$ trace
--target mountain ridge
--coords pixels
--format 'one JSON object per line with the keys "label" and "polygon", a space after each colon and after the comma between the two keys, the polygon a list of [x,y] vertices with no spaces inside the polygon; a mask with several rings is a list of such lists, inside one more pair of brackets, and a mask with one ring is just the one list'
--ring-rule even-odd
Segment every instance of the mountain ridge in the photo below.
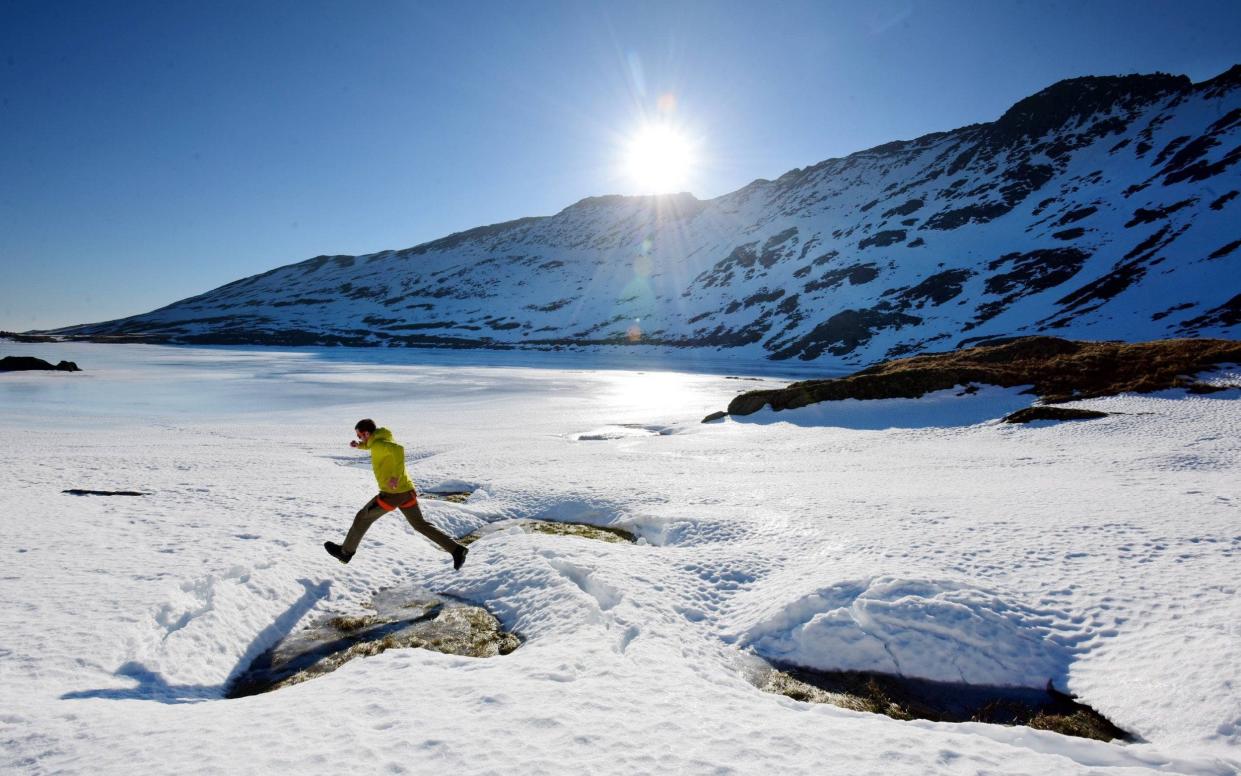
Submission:
{"label": "mountain ridge", "polygon": [[728,348],[745,357],[834,361],[851,366],[937,347],[1055,330],[1058,336],[1127,339],[1230,334],[1241,321],[1238,275],[1241,173],[1241,69],[1241,64],[1199,84],[1175,75],[1088,76],[1063,80],[1017,102],[996,120],[888,143],[819,162],[708,200],[684,192],[666,195],[585,197],[551,216],[531,216],[469,229],[413,246],[358,256],[319,256],[241,279],[142,315],[54,330],[65,336],[134,338],[159,342],[537,348],[650,345],[673,348]]}

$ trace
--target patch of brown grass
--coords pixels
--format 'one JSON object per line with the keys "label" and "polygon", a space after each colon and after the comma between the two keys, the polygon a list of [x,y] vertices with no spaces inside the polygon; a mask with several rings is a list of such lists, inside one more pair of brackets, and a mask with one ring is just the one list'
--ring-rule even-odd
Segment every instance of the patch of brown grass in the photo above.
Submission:
{"label": "patch of brown grass", "polygon": [[823,401],[849,399],[917,398],[929,392],[974,384],[989,384],[1004,387],[1031,385],[1030,391],[1049,404],[1129,392],[1144,393],[1173,388],[1200,389],[1192,375],[1226,363],[1241,363],[1241,341],[1211,339],[1175,339],[1138,343],[1076,341],[1034,335],[947,353],[928,354],[884,362],[843,378],[796,382],[782,389],[753,391],[736,396],[727,408],[730,415],[748,415],[768,405],[776,410],[791,409]]}

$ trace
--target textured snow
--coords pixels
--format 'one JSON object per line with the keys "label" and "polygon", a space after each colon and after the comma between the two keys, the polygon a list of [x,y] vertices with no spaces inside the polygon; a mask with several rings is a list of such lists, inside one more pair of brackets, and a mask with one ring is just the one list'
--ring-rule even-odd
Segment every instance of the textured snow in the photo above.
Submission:
{"label": "textured snow", "polygon": [[[364,361],[354,353],[4,343],[4,354],[75,360],[86,372],[0,375],[1,511],[7,559],[0,583],[0,771],[23,773],[171,772],[736,773],[1236,773],[1241,764],[1237,566],[1241,545],[1241,394],[1123,396],[1076,403],[1116,414],[1093,422],[1014,426],[995,422],[1011,392],[934,396],[919,423],[913,407],[898,408],[902,423],[698,422],[752,383],[716,375],[460,363],[447,354],[415,353]],[[768,695],[750,684],[755,655],[823,668],[870,668],[982,683],[1055,684],[1082,697],[1143,742],[1111,745],[1017,727],[906,722]],[[227,680],[283,635],[326,613],[358,613],[378,590],[412,583],[486,605],[526,642],[509,656],[477,660],[418,650],[391,650],[296,687],[238,700],[221,699]],[[427,517],[457,536],[512,517],[575,520],[627,528],[643,538],[636,546],[499,529],[474,544],[462,572],[395,517],[377,522],[350,566],[324,555],[321,541],[340,538],[374,484],[365,458],[347,447],[354,421],[368,416],[395,431],[416,482],[427,489],[479,488],[466,504],[424,500]],[[142,498],[74,497],[62,489],[148,491]]]}

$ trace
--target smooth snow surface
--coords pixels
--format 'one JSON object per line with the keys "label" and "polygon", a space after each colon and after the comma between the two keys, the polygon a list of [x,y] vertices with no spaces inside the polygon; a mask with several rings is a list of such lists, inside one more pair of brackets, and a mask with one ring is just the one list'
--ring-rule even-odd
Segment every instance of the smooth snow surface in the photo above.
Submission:
{"label": "smooth snow surface", "polygon": [[[939,395],[922,404],[835,409],[805,423],[779,412],[760,422],[698,423],[741,390],[781,384],[711,375],[465,364],[429,352],[368,362],[341,352],[2,343],[3,354],[75,360],[86,372],[0,374],[1,503],[6,559],[0,581],[0,768],[4,773],[878,773],[1236,773],[1241,766],[1241,652],[1236,581],[1241,550],[1241,392],[1118,397],[1076,403],[1116,414],[1089,422],[1011,426],[995,420],[1032,397],[1002,391]],[[526,641],[511,655],[477,660],[418,650],[391,650],[303,684],[252,698],[222,700],[225,683],[278,639],[326,613],[360,613],[378,590],[414,584],[485,605]],[[958,681],[1043,685],[1050,679],[1143,740],[1110,745],[1017,727],[901,721],[765,694],[750,683],[757,655],[823,669],[861,668]],[[636,545],[497,529],[474,544],[463,571],[395,516],[378,521],[348,567],[325,555],[322,540],[339,540],[375,485],[366,458],[348,447],[355,421],[365,416],[393,430],[420,488],[475,491],[464,505],[425,499],[427,517],[457,536],[507,518],[571,520],[626,528],[641,537]],[[146,491],[139,499],[62,495],[66,488]]]}

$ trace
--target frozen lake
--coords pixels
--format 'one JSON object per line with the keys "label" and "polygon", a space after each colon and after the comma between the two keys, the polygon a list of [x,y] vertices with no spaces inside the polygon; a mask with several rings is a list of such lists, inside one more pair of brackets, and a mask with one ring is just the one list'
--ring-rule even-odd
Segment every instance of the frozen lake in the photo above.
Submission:
{"label": "frozen lake", "polygon": [[[8,560],[0,580],[0,765],[5,772],[144,772],[765,773],[1235,773],[1241,764],[1241,648],[1236,573],[1241,546],[1241,390],[1199,397],[1164,394],[1077,403],[1116,414],[1098,421],[1009,427],[994,420],[1030,400],[1011,391],[938,395],[919,402],[866,402],[703,425],[698,421],[742,390],[784,384],[784,373],[722,362],[687,371],[624,368],[619,358],[507,354],[3,343],[0,354],[76,361],[85,372],[0,374],[0,511]],[[226,683],[278,639],[325,615],[360,615],[377,592],[413,584],[487,607],[525,641],[514,653],[482,660],[405,648],[354,661],[321,678],[259,696],[224,700]],[[752,678],[761,658],[826,670],[870,670],[940,681],[1039,687],[1051,680],[1141,739],[1131,744],[1096,742],[1023,727],[905,721],[762,693]],[[617,544],[510,529],[485,532],[460,572],[397,517],[381,518],[347,567],[322,552],[323,539],[339,540],[375,485],[367,458],[347,445],[361,416],[392,429],[419,489],[474,490],[467,503],[423,502],[426,517],[456,537],[509,520],[573,520],[627,529],[640,541]],[[136,498],[71,497],[67,488],[144,491]]]}

